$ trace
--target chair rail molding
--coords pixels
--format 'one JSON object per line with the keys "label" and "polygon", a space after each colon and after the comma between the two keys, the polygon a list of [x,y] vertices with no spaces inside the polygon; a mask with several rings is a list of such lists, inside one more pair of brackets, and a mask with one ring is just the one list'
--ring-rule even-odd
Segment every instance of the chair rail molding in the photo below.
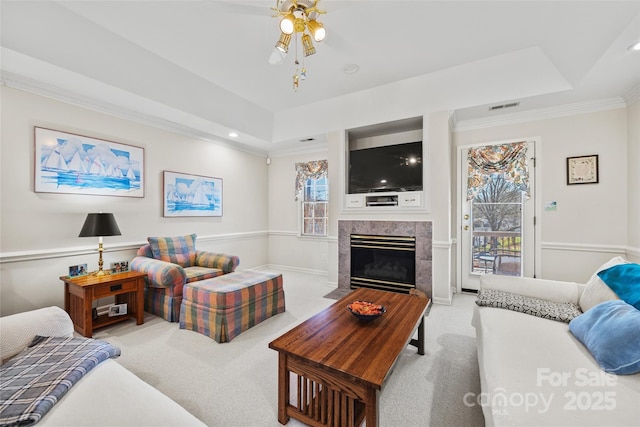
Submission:
{"label": "chair rail molding", "polygon": [[[34,250],[0,253],[0,264],[19,262],[44,260],[48,259],[69,257],[85,255],[93,255],[97,252],[96,245],[76,247],[64,248],[55,248],[43,250]],[[213,235],[198,235],[197,240],[206,242],[211,241],[233,240],[248,239],[259,237],[268,237],[268,231],[257,231],[253,232],[232,233]],[[146,241],[137,241],[139,242],[109,243],[103,252],[108,253],[122,251],[136,251],[143,245],[147,243]]]}
{"label": "chair rail molding", "polygon": [[572,251],[581,252],[591,252],[610,253],[622,255],[626,254],[629,248],[625,246],[612,245],[592,244],[557,242],[541,242],[541,249],[544,250]]}

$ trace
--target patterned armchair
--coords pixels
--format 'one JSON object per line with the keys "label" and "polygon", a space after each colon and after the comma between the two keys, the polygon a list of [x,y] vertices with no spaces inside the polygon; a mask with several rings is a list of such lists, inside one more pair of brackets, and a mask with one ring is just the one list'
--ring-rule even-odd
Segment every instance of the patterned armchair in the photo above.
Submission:
{"label": "patterned armchair", "polygon": [[148,274],[145,280],[145,310],[170,322],[178,322],[183,294],[183,288],[186,283],[207,279],[232,272],[239,266],[239,258],[236,256],[197,250],[195,248],[196,233],[187,236],[167,237],[148,237],[148,242],[137,251],[136,256],[130,263],[130,269]]}

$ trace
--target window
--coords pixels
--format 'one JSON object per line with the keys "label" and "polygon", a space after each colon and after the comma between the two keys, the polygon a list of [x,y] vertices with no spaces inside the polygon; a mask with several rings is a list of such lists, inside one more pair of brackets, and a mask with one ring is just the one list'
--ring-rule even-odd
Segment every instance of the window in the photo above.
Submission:
{"label": "window", "polygon": [[328,194],[328,180],[325,176],[318,178],[306,178],[304,185],[304,197],[302,203],[302,235],[323,236],[327,236]]}
{"label": "window", "polygon": [[296,179],[295,184],[296,192],[295,201],[301,201],[302,222],[301,234],[308,236],[327,236],[328,196],[328,164],[327,160],[318,160],[295,164],[296,174]]}

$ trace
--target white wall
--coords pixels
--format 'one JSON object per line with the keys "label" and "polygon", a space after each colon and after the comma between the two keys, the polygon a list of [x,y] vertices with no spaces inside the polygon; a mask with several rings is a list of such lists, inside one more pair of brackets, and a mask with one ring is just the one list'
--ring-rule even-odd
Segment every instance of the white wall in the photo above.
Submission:
{"label": "white wall", "polygon": [[[451,293],[451,245],[453,212],[451,195],[457,180],[451,156],[456,146],[529,137],[540,137],[538,204],[550,199],[558,202],[558,212],[544,212],[541,219],[543,277],[585,281],[596,266],[615,255],[629,255],[640,260],[640,173],[635,166],[640,162],[640,108],[638,102],[627,108],[448,134],[448,113],[424,113],[430,172],[431,209],[428,213],[378,214],[374,217],[341,212],[344,128],[327,131],[327,146],[318,151],[272,157],[269,167],[261,156],[235,150],[224,145],[186,137],[10,88],[1,88],[2,120],[0,155],[0,314],[4,315],[39,307],[63,304],[62,282],[57,277],[67,274],[67,266],[85,263],[95,270],[97,264],[96,241],[76,237],[88,212],[102,211],[115,213],[123,236],[105,238],[105,263],[132,258],[136,248],[150,235],[175,235],[197,232],[199,248],[237,254],[241,259],[241,269],[270,264],[316,273],[327,273],[329,282],[337,285],[337,223],[338,219],[431,220],[434,224],[434,296],[445,302]],[[144,147],[146,160],[145,198],[134,198],[33,193],[33,126],[47,127]],[[220,177],[224,179],[224,213],[222,218],[162,218],[162,170],[168,170]],[[299,238],[298,206],[294,199],[295,162],[329,159],[330,201],[330,219],[328,238]],[[600,185],[566,186],[565,157],[585,154],[600,154]],[[360,119],[353,126],[371,124]]]}
{"label": "white wall", "polygon": [[[627,170],[627,109],[610,110],[487,128],[455,132],[453,138],[455,146],[539,137],[542,145],[536,149],[538,185],[535,202],[540,206],[546,201],[556,201],[558,206],[555,212],[543,212],[537,223],[541,228],[542,278],[583,282],[589,278],[597,266],[616,255],[626,255],[628,225],[627,216],[628,183]],[[566,185],[566,157],[599,154],[599,172],[600,184]],[[629,221],[637,224],[638,217]]]}
{"label": "white wall", "polygon": [[[628,258],[640,263],[640,159],[640,100],[637,100],[627,108],[627,126],[628,152],[627,156],[628,182],[628,191],[627,195],[628,205]],[[640,88],[636,89],[640,92]]]}
{"label": "white wall", "polygon": [[453,255],[451,242],[452,238],[452,227],[451,218],[453,182],[451,178],[451,147],[452,143],[449,125],[449,112],[439,112],[430,114],[426,123],[431,172],[431,200],[433,228],[433,275],[432,279],[433,293],[433,301],[450,305],[452,297],[452,288],[456,282],[452,274],[451,263]]}
{"label": "white wall", "polygon": [[[284,155],[271,158],[271,163],[268,168],[269,191],[268,196],[269,227],[270,235],[269,239],[268,260],[270,265],[287,266],[303,271],[326,274],[328,269],[328,243],[332,237],[300,236],[300,203],[295,200],[295,180],[296,176],[295,163],[328,159],[328,153],[323,147],[321,151],[317,151],[294,155]],[[333,188],[329,187],[330,209],[334,199]],[[329,172],[336,165],[329,161]]]}
{"label": "white wall", "polygon": [[[268,221],[266,213],[268,204],[267,166],[264,157],[236,150],[223,145],[179,135],[14,89],[3,87],[0,92],[2,107],[1,128],[0,261],[0,314],[4,315],[48,305],[63,306],[63,286],[58,277],[68,274],[68,266],[87,263],[90,270],[97,268],[97,239],[79,238],[78,234],[88,212],[113,212],[123,236],[105,238],[105,263],[133,258],[136,249],[151,235],[161,236],[197,233],[197,248],[237,254],[241,260],[241,269],[267,264]],[[138,146],[145,148],[145,198],[139,198],[34,193],[34,125]],[[163,218],[162,213],[162,170],[182,172],[223,178],[223,216],[203,218]]]}

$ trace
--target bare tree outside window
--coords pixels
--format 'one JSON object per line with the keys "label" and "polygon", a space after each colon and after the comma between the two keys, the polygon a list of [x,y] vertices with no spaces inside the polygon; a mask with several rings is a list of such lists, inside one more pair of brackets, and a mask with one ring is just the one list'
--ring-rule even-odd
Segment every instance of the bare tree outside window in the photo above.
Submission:
{"label": "bare tree outside window", "polygon": [[522,275],[521,253],[524,193],[519,186],[508,180],[500,173],[495,173],[487,176],[487,183],[476,195],[472,201],[472,252],[473,272],[509,275]]}

